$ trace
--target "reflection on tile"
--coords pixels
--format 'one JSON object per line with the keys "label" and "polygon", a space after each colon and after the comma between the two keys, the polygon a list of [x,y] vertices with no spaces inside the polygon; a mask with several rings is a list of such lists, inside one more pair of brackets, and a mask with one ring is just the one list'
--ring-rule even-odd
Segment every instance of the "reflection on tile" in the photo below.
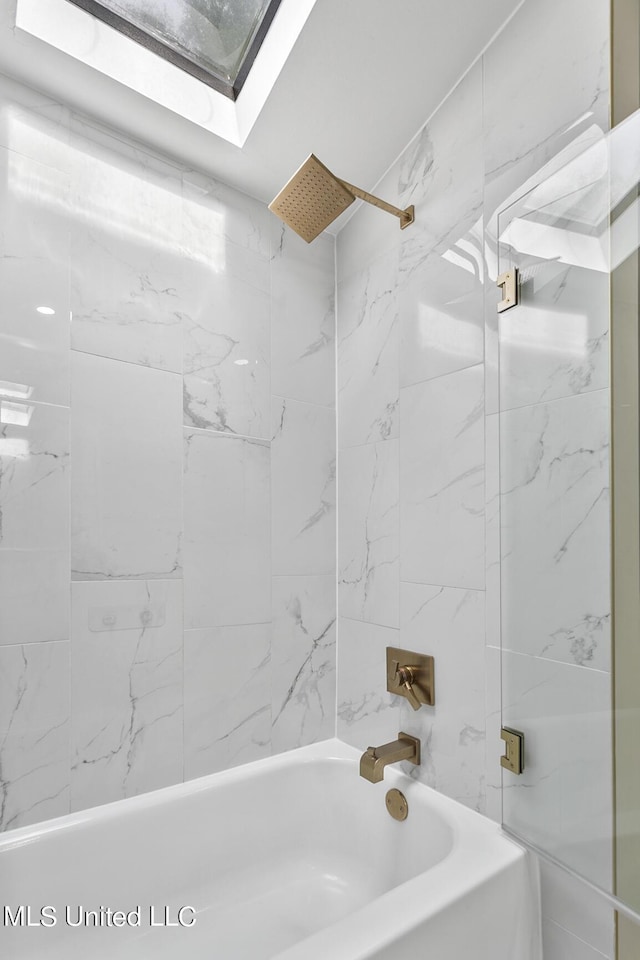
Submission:
{"label": "reflection on tile", "polygon": [[0,648],[0,828],[6,830],[62,815],[69,811],[69,715],[70,711],[68,678],[69,660],[68,642],[8,646]]}
{"label": "reflection on tile", "polygon": [[184,476],[184,537],[185,624],[188,628],[233,624],[267,622],[271,617],[270,600],[271,579],[270,562],[270,510],[269,445],[267,441],[240,439],[210,432],[185,429]]}
{"label": "reflection on tile", "polygon": [[72,488],[72,570],[74,579],[145,578],[176,577],[180,575],[181,491],[181,455],[180,378],[174,374],[75,352],[72,358],[72,443],[73,465]]}
{"label": "reflection on tile", "polygon": [[525,266],[525,258],[519,258],[521,263],[521,297],[518,307],[500,316],[500,406],[503,410],[604,388],[608,386],[608,370],[609,282],[606,274],[549,261]]}
{"label": "reflection on tile", "polygon": [[[271,681],[270,658],[271,624],[240,625],[186,631],[185,636],[185,728],[184,739],[185,779],[191,779],[270,755],[271,715]],[[229,669],[237,664],[241,669]]]}
{"label": "reflection on tile", "polygon": [[18,259],[42,259],[62,269],[68,268],[70,222],[68,216],[69,190],[69,177],[60,170],[10,150],[0,149],[0,202],[3,213],[0,225],[0,256]]}
{"label": "reflection on tile", "polygon": [[401,206],[415,205],[415,223],[402,233],[400,262],[403,273],[414,269],[433,251],[451,263],[464,261],[476,271],[478,253],[475,242],[469,233],[482,215],[483,191],[482,122],[482,65],[479,61],[466,75],[409,146],[397,165],[398,192]]}
{"label": "reflection on tile", "polygon": [[339,516],[339,597],[341,616],[398,628],[399,621],[399,440],[392,440],[345,449],[340,455]]}
{"label": "reflection on tile", "polygon": [[[69,318],[68,267],[29,257],[15,258],[11,256],[0,258],[0,394],[27,398],[31,400],[69,406]],[[37,311],[39,307],[55,311],[46,315]]]}
{"label": "reflection on tile", "polygon": [[[524,4],[505,30],[499,35],[484,54],[484,112],[486,187],[485,199],[488,216],[509,198],[521,195],[531,175],[545,179],[545,168],[563,148],[570,156],[571,144],[591,129],[595,134],[608,128],[609,84],[609,10],[597,0],[568,0],[562,6],[562,23],[572,23],[573,30],[538,30],[541,19],[556,23],[558,7],[552,0],[542,0],[534,7]],[[526,117],[526,123],[505,123],[505,117]]]}
{"label": "reflection on tile", "polygon": [[393,253],[378,260],[339,285],[338,290],[338,405],[340,429],[339,436],[340,448],[398,437],[398,375],[397,258]]}
{"label": "reflection on tile", "polygon": [[68,639],[69,570],[69,411],[65,408],[1,399],[0,405],[0,481],[0,644],[15,644]]}
{"label": "reflection on tile", "polygon": [[220,248],[233,244],[257,254],[266,260],[270,256],[271,227],[272,215],[263,203],[251,197],[195,171],[190,170],[183,173],[183,217],[181,245],[186,255],[200,261],[213,249]]}
{"label": "reflection on tile", "polygon": [[271,457],[272,487],[273,575],[283,575],[332,573],[335,569],[335,412],[329,408],[274,397],[272,407],[272,444]]}
{"label": "reflection on tile", "polygon": [[502,651],[503,723],[526,733],[526,763],[523,775],[516,777],[504,774],[503,785],[504,822],[518,834],[538,845],[582,875],[606,889],[611,889],[611,858],[610,839],[612,834],[611,785],[611,705],[610,678],[607,673],[520,654]]}
{"label": "reflection on tile", "polygon": [[273,581],[273,634],[271,664],[272,678],[272,752],[277,752],[298,747],[334,736],[335,727],[336,611],[335,581],[332,576],[275,577]]}
{"label": "reflection on tile", "polygon": [[502,628],[504,645],[509,649],[592,668],[608,670],[610,657],[608,392],[600,391],[502,413],[501,417]]}
{"label": "reflection on tile", "polygon": [[484,442],[483,366],[478,366],[406,388],[401,391],[402,438],[400,461],[401,522],[401,580],[483,589],[484,585]]}
{"label": "reflection on tile", "polygon": [[401,337],[400,360],[400,384],[404,386],[447,374],[482,362],[484,350],[483,335],[483,305],[481,229],[476,224],[476,229],[460,240],[460,244],[444,255],[433,254],[417,265],[401,285],[400,299]]}
{"label": "reflection on tile", "polygon": [[71,809],[76,810],[116,800],[181,781],[183,724],[182,585],[180,581],[154,581],[86,582],[72,584],[72,744]]}
{"label": "reflection on tile", "polygon": [[258,258],[253,254],[245,254],[247,279],[234,277],[225,272],[215,273],[201,264],[183,262],[185,288],[182,301],[184,332],[184,423],[188,426],[268,439],[270,423],[269,353],[270,339],[270,307],[268,291],[260,289],[251,282],[251,266]]}
{"label": "reflection on tile", "polygon": [[178,257],[146,245],[144,240],[130,240],[99,226],[75,231],[72,249],[72,314],[71,340],[74,350],[180,373],[182,368],[182,300],[178,286],[182,265]]}
{"label": "reflection on tile", "polygon": [[386,646],[399,646],[399,630],[345,618],[339,618],[339,660],[337,701],[338,705],[337,734],[339,738],[359,748],[365,749],[368,745],[388,742],[394,735],[393,731],[400,730],[397,700],[387,693],[384,679],[386,666]]}
{"label": "reflection on tile", "polygon": [[400,729],[419,737],[424,748],[421,766],[411,771],[412,775],[438,790],[484,813],[485,807],[485,777],[484,594],[480,591],[402,583],[401,588],[401,647],[435,656],[436,702],[434,707],[425,706],[416,712],[403,700],[394,697],[400,711]]}
{"label": "reflection on tile", "polygon": [[335,325],[334,302],[334,239],[325,235],[310,246],[281,224],[273,227],[277,241],[271,262],[272,333],[272,391],[275,395],[329,406],[335,406]]}

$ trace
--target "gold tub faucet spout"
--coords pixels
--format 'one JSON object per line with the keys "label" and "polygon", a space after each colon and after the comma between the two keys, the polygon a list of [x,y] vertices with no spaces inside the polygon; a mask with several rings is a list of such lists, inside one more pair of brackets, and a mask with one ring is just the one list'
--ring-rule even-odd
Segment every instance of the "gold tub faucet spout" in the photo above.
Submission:
{"label": "gold tub faucet spout", "polygon": [[405,760],[417,765],[420,765],[420,740],[408,734],[400,732],[397,740],[385,744],[377,747],[368,747],[361,757],[360,762],[360,776],[373,783],[383,781],[385,766]]}

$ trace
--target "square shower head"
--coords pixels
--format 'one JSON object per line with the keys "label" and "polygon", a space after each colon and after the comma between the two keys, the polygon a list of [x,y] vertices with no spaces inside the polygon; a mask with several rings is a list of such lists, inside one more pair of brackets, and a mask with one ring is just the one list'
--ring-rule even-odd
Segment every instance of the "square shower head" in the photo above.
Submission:
{"label": "square shower head", "polygon": [[268,207],[308,243],[312,241],[349,206],[354,202],[355,196],[312,153]]}

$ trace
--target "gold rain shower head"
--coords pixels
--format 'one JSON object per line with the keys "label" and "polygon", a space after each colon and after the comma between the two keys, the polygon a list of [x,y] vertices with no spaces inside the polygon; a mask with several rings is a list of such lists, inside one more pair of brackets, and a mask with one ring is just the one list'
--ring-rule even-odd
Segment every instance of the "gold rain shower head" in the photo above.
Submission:
{"label": "gold rain shower head", "polygon": [[402,230],[414,221],[414,205],[402,210],[337,177],[312,154],[311,154],[268,207],[309,244],[358,198],[362,199],[398,217]]}

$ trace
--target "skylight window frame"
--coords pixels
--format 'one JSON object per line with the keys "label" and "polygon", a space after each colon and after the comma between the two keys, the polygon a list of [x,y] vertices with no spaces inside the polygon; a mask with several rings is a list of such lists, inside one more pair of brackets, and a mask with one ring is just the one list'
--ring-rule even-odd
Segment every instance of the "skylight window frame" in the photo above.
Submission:
{"label": "skylight window frame", "polygon": [[260,24],[246,52],[235,80],[233,84],[199,65],[105,6],[98,0],[67,0],[73,4],[147,49],[235,102],[239,96],[264,39],[275,16],[282,0],[270,0]]}

